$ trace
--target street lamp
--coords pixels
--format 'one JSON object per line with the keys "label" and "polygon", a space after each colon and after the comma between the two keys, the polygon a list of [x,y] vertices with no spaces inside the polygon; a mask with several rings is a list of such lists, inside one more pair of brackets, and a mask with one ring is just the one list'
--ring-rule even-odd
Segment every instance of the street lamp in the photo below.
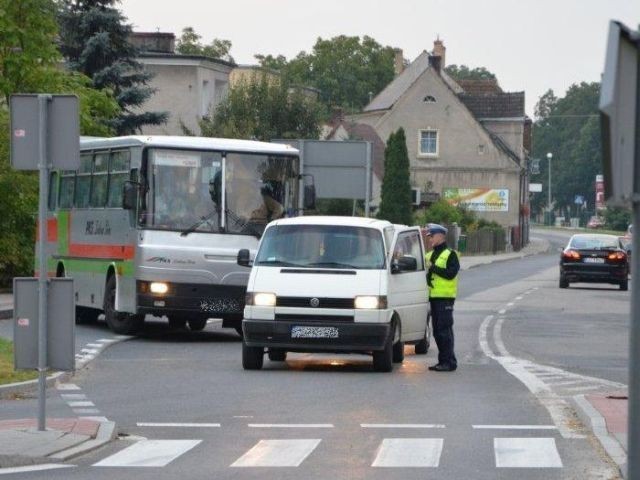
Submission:
{"label": "street lamp", "polygon": [[549,219],[550,224],[551,222],[551,162],[553,155],[550,151],[546,156],[548,160],[548,201]]}

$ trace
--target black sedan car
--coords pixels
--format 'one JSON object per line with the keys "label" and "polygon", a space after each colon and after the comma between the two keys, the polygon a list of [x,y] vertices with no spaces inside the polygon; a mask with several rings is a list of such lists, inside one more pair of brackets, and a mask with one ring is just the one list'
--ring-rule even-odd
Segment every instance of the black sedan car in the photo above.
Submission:
{"label": "black sedan car", "polygon": [[571,282],[607,283],[619,285],[620,290],[628,290],[629,260],[627,251],[619,238],[613,235],[599,234],[577,234],[572,236],[566,248],[562,251],[560,259],[560,269],[559,288],[568,288]]}

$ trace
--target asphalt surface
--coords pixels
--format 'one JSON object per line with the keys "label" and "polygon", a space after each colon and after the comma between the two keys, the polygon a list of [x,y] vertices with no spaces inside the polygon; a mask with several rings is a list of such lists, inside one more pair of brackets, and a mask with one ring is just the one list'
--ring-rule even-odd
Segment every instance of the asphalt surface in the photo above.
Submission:
{"label": "asphalt surface", "polygon": [[[100,414],[116,422],[122,437],[113,444],[71,462],[75,468],[16,474],[14,478],[142,478],[325,479],[329,478],[404,479],[408,477],[495,479],[616,479],[616,471],[564,402],[572,394],[597,391],[626,383],[626,348],[629,296],[610,287],[557,289],[557,250],[566,240],[566,234],[536,233],[552,240],[551,253],[465,270],[455,313],[456,351],[460,365],[456,373],[442,374],[427,371],[427,366],[434,363],[438,351],[433,344],[427,356],[416,356],[407,345],[405,363],[388,374],[374,373],[368,356],[290,354],[286,363],[266,362],[263,371],[242,371],[240,341],[234,332],[211,325],[202,333],[170,331],[164,323],[154,323],[142,337],[114,344],[72,379]],[[176,457],[163,466],[137,468],[100,466],[99,461],[117,465],[122,455],[149,444],[143,440],[182,440],[159,444],[173,448]],[[0,402],[3,418],[21,418],[36,414],[35,398]],[[74,416],[74,411],[59,391],[49,390],[49,416]],[[78,326],[80,344],[109,334],[105,326]],[[192,424],[171,427],[139,425],[161,422]],[[296,464],[300,466],[260,466],[262,462]],[[512,466],[513,458],[530,465]]]}

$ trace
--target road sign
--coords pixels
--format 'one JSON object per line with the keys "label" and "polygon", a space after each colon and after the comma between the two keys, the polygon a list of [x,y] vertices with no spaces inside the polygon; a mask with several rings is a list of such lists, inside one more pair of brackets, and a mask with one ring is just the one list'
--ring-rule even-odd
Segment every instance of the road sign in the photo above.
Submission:
{"label": "road sign", "polygon": [[[56,168],[65,169],[77,169],[79,165],[79,128],[78,97],[71,95],[51,95],[48,102],[47,117],[48,144],[47,148],[50,165]],[[40,141],[39,128],[40,116],[38,95],[21,95],[11,95],[10,101],[11,121],[11,162],[14,169],[23,170],[37,170],[40,148]]]}
{"label": "road sign", "polygon": [[582,195],[575,195],[574,200],[574,204],[578,205],[582,205],[584,202],[584,196]]}
{"label": "road sign", "polygon": [[636,144],[638,108],[637,94],[639,61],[638,34],[618,22],[612,21],[610,25],[605,68],[602,81],[600,100],[601,123],[602,127],[605,194],[607,202],[622,205],[629,205],[634,191],[634,181],[640,173],[634,169],[634,155],[636,151]]}
{"label": "road sign", "polygon": [[529,186],[529,192],[532,193],[541,193],[542,191],[542,183],[530,183]]}
{"label": "road sign", "polygon": [[[50,326],[47,330],[47,360],[46,364],[49,369],[65,371],[73,371],[75,366],[75,309],[73,279],[69,278],[55,278],[50,281],[48,292],[48,319]],[[39,330],[38,285],[38,278],[14,278],[13,290],[14,296],[14,364],[16,369],[34,369],[38,367],[38,334]]]}

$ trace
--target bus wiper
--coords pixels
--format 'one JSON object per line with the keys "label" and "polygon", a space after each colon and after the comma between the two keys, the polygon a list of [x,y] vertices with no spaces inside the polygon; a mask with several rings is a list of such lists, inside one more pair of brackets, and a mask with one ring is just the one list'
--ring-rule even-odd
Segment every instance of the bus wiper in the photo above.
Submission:
{"label": "bus wiper", "polygon": [[207,221],[211,219],[217,213],[217,209],[214,209],[212,212],[205,216],[201,217],[202,218],[179,234],[183,237],[197,230],[198,226],[199,227]]}
{"label": "bus wiper", "polygon": [[334,268],[346,268],[355,269],[359,268],[355,266],[350,264],[335,262],[314,262],[316,263],[311,263],[307,265],[310,266],[321,267]]}

